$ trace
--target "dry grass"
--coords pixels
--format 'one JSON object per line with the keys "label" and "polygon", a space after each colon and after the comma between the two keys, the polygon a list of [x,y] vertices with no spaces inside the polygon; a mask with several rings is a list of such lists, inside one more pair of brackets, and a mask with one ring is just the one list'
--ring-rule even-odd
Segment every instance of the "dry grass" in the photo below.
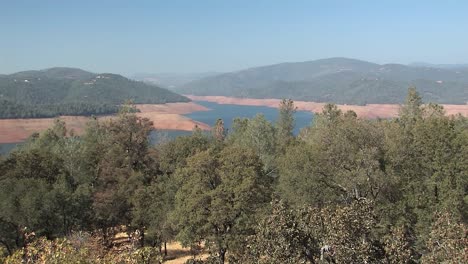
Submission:
{"label": "dry grass", "polygon": [[[166,244],[167,250],[167,256],[163,259],[165,259],[164,263],[171,264],[183,264],[188,260],[194,257],[198,259],[206,259],[209,255],[202,249],[200,254],[194,256],[190,249],[191,248],[184,248],[178,241],[174,241]],[[120,244],[124,244],[130,241],[127,233],[123,232],[120,232],[114,235],[114,243]],[[201,246],[203,247],[203,243]]]}
{"label": "dry grass", "polygon": [[[188,259],[192,258],[193,256],[191,253],[189,248],[184,248],[177,242],[174,242],[167,244],[168,256],[167,254],[166,261],[163,263],[172,264],[181,264],[185,263]],[[208,257],[208,253],[202,252],[202,254],[197,255],[196,258],[201,259],[205,259]]]}

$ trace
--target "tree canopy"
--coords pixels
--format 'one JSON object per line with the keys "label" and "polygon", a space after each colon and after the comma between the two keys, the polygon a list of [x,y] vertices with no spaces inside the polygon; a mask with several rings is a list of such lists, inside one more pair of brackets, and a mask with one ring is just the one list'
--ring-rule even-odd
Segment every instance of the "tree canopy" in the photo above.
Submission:
{"label": "tree canopy", "polygon": [[[332,104],[328,104],[309,127],[305,128],[296,136],[292,135],[294,104],[290,99],[282,102],[278,122],[270,123],[261,114],[251,118],[235,119],[231,131],[226,131],[223,120],[218,120],[211,133],[205,133],[195,127],[192,134],[150,145],[149,136],[153,126],[149,120],[135,115],[131,106],[123,107],[115,119],[103,121],[91,118],[83,135],[78,136],[67,130],[66,124],[58,120],[46,131],[31,135],[27,142],[0,159],[0,260],[5,257],[7,263],[33,262],[42,259],[49,262],[66,260],[72,262],[89,255],[88,263],[160,263],[165,260],[165,244],[173,240],[192,248],[194,253],[201,247],[209,256],[203,260],[190,259],[187,263],[367,263],[462,263],[466,259],[468,208],[468,119],[460,115],[447,117],[440,105],[424,104],[416,89],[409,89],[406,102],[402,107],[398,118],[383,120],[360,119],[354,112],[343,112]],[[115,242],[116,234],[127,233],[130,245],[123,251]]]}

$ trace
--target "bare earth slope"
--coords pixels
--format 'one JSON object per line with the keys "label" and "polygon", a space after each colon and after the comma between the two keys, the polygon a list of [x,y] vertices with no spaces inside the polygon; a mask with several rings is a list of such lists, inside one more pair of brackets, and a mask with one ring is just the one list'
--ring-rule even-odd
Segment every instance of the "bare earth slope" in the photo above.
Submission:
{"label": "bare earth slope", "polygon": [[[207,111],[210,109],[192,102],[186,103],[173,103],[153,105],[149,104],[136,105],[141,112],[136,114],[139,116],[149,118],[154,124],[155,129],[191,131],[195,125],[205,130],[211,129],[207,124],[195,121],[182,115],[197,111]],[[38,118],[34,119],[0,119],[0,143],[10,143],[21,142],[27,138],[33,133],[45,130],[53,124],[54,118]],[[59,118],[66,122],[68,130],[73,130],[78,134],[82,133],[90,117],[76,116],[63,116]],[[105,119],[112,118],[112,116],[103,116],[98,119]]]}
{"label": "bare earth slope", "polygon": [[[397,117],[400,105],[396,104],[368,104],[363,106],[357,105],[338,105],[339,108],[344,111],[351,110],[355,111],[358,116],[365,118],[384,118]],[[240,98],[220,96],[204,96],[184,95],[194,101],[207,101],[222,104],[248,105],[255,106],[265,106],[277,108],[282,100],[278,99],[262,99]],[[299,110],[309,111],[317,113],[317,112],[321,112],[325,103],[321,103],[302,101],[293,101]],[[468,116],[468,105],[456,105],[442,104],[448,116],[449,115],[454,115],[459,113],[465,116]]]}

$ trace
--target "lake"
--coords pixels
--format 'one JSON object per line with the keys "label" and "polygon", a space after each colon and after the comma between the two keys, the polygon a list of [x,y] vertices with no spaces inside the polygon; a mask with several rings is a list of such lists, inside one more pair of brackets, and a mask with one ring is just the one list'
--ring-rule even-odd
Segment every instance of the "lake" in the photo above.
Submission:
{"label": "lake", "polygon": [[[237,117],[246,118],[251,118],[260,113],[264,115],[266,119],[274,123],[278,117],[278,109],[264,106],[247,106],[241,105],[219,104],[211,102],[201,101],[197,101],[195,102],[212,110],[208,111],[201,111],[184,115],[194,120],[205,123],[211,126],[213,126],[218,118],[223,119],[226,128],[230,129],[233,119]],[[161,140],[168,139],[183,135],[189,135],[193,132],[187,131],[159,130],[150,134],[151,141],[153,144]],[[297,111],[295,115],[296,123],[294,133],[297,134],[301,128],[305,127],[310,125],[313,119],[313,113],[306,111]],[[9,152],[17,145],[22,143],[10,143],[8,144],[0,144],[0,154],[4,154]]]}
{"label": "lake", "polygon": [[[232,120],[237,117],[248,118],[254,117],[256,114],[260,113],[264,115],[266,119],[272,122],[276,121],[278,117],[278,109],[264,106],[249,106],[239,105],[219,104],[211,102],[200,101],[196,101],[196,103],[213,110],[210,111],[196,112],[184,115],[190,118],[207,124],[213,126],[218,118],[223,119],[226,128],[231,128]],[[305,127],[310,125],[313,119],[313,113],[306,111],[297,111],[295,115],[296,124],[294,132],[296,135],[301,128]]]}

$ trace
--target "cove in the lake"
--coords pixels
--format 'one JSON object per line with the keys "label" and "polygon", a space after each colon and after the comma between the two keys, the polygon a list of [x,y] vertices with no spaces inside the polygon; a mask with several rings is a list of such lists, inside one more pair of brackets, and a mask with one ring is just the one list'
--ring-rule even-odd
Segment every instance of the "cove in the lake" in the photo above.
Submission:
{"label": "cove in the lake", "polygon": [[[210,109],[209,111],[202,111],[185,114],[185,116],[194,120],[213,126],[218,118],[223,119],[226,128],[230,129],[234,118],[238,117],[243,118],[252,118],[258,114],[263,114],[267,120],[274,123],[277,119],[279,114],[278,109],[264,106],[249,106],[241,105],[221,104],[203,101],[196,101],[197,104],[204,106]],[[189,131],[165,130],[158,130],[151,133],[150,138],[152,144],[179,136],[189,135],[193,132]],[[308,111],[297,111],[295,114],[295,126],[294,133],[298,134],[300,130],[305,127],[310,126],[313,120],[313,113]]]}
{"label": "cove in the lake", "polygon": [[[263,114],[268,121],[275,122],[278,117],[278,109],[264,106],[248,106],[242,105],[220,104],[203,101],[197,101],[195,102],[212,110],[210,111],[195,112],[184,115],[196,121],[205,123],[211,126],[213,126],[218,118],[223,119],[225,126],[229,129],[231,126],[233,119],[237,117],[246,118],[251,118],[258,114]],[[313,120],[313,113],[308,111],[297,111],[295,115],[296,126],[294,132],[296,135],[303,127],[310,126]]]}
{"label": "cove in the lake", "polygon": [[[203,101],[198,101],[197,103],[211,109],[210,111],[201,111],[184,115],[194,120],[205,123],[211,126],[213,126],[218,118],[223,119],[226,128],[230,129],[233,119],[237,117],[246,118],[251,118],[258,114],[263,114],[268,121],[275,122],[278,117],[278,109],[264,106],[246,106],[242,105],[220,104]],[[153,145],[158,142],[184,135],[190,135],[192,131],[164,130],[158,130],[150,134],[150,141]],[[296,126],[294,132],[296,134],[303,128],[310,125],[313,119],[313,113],[306,111],[297,111],[295,115]],[[12,143],[8,144],[0,144],[0,154],[5,154],[9,152],[20,143]]]}

